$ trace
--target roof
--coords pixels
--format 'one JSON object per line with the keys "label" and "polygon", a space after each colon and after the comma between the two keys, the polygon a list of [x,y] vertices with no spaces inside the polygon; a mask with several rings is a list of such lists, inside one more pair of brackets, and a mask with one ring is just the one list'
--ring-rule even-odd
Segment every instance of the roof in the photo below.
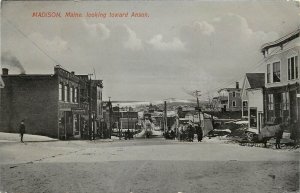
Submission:
{"label": "roof", "polygon": [[37,79],[46,78],[50,78],[56,75],[50,74],[9,74],[7,75],[1,75],[3,79],[10,78],[17,79],[15,78],[26,79]]}
{"label": "roof", "polygon": [[298,37],[299,37],[300,33],[300,29],[298,29],[290,33],[283,37],[279,38],[279,39],[272,42],[267,43],[262,45],[261,48],[261,52],[264,52],[270,48],[279,46],[284,44]]}
{"label": "roof", "polygon": [[232,91],[239,91],[242,89],[240,88],[223,88],[221,89],[217,92],[222,92],[220,91],[225,90],[229,92]]}
{"label": "roof", "polygon": [[265,83],[265,74],[263,73],[246,73],[246,76],[251,88],[260,88],[264,87]]}

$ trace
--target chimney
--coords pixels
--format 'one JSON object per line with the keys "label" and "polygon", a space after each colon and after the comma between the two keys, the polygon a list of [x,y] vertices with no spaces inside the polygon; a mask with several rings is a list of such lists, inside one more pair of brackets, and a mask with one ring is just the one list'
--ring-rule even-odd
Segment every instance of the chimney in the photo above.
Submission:
{"label": "chimney", "polygon": [[9,72],[8,68],[2,68],[2,75],[8,75],[8,70]]}
{"label": "chimney", "polygon": [[239,82],[236,82],[236,89],[239,89]]}

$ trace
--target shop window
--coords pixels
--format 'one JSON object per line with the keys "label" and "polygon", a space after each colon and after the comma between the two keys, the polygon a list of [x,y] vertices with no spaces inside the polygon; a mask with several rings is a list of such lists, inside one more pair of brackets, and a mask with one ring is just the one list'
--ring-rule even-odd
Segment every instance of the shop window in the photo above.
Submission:
{"label": "shop window", "polygon": [[281,105],[282,105],[280,109],[281,111],[280,110],[280,115],[283,119],[283,121],[286,121],[289,116],[290,104],[289,93],[287,92],[283,92],[285,93],[281,93]]}
{"label": "shop window", "polygon": [[267,119],[268,117],[268,121],[272,121],[272,117],[274,117],[274,99],[273,94],[268,94],[268,115]]}

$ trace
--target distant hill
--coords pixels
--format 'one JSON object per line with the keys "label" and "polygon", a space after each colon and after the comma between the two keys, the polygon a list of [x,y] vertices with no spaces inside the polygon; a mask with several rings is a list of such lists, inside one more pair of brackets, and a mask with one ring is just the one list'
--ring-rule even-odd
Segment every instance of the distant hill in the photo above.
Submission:
{"label": "distant hill", "polygon": [[[158,100],[156,101],[112,101],[113,106],[126,107],[139,108],[148,106],[151,104],[156,106],[160,108],[161,109],[163,109],[164,104],[164,100]],[[172,98],[167,100],[166,99],[168,109],[173,109],[180,106],[185,107],[183,106],[190,107],[194,107],[198,104],[197,103],[195,99],[178,99]],[[201,101],[200,104],[201,105],[205,103]]]}

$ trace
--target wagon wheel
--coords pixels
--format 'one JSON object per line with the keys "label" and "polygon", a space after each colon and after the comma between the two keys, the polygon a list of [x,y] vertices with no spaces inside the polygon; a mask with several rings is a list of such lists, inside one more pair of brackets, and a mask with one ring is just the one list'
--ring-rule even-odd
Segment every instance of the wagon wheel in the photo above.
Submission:
{"label": "wagon wheel", "polygon": [[254,137],[254,134],[250,132],[246,133],[247,140],[249,141],[253,141]]}

